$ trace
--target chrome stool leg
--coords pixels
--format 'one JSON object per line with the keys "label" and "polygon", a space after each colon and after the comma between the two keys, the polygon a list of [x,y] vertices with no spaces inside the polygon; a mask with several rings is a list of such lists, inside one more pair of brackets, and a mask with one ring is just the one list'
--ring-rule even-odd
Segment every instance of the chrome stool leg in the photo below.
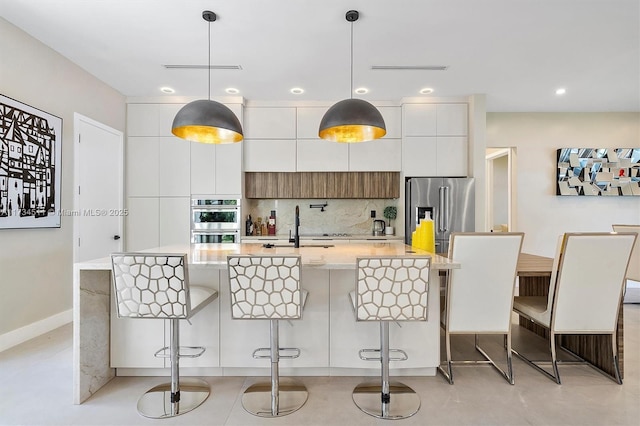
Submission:
{"label": "chrome stool leg", "polygon": [[354,402],[359,409],[365,413],[377,418],[386,419],[402,419],[410,417],[416,413],[419,409],[421,404],[420,399],[413,389],[400,382],[390,382],[389,375],[389,363],[390,359],[389,354],[390,350],[389,345],[389,321],[380,321],[380,344],[381,380],[376,382],[368,382],[360,384],[353,390],[352,397]]}
{"label": "chrome stool leg", "polygon": [[174,417],[188,412],[200,406],[208,397],[210,393],[210,386],[206,381],[199,379],[179,379],[179,323],[178,319],[170,319],[170,343],[169,352],[171,375],[171,381],[153,387],[140,397],[137,404],[138,413],[145,417],[152,418],[163,418]]}
{"label": "chrome stool leg", "polygon": [[[270,322],[270,340],[269,357],[271,361],[271,379],[270,383],[257,383],[252,385],[245,390],[242,399],[242,404],[244,409],[251,414],[258,416],[271,418],[284,416],[292,413],[296,411],[306,403],[308,396],[308,392],[306,388],[302,383],[289,379],[285,379],[281,382],[279,375],[279,358],[295,358],[299,355],[289,356],[280,356],[280,350],[285,348],[279,348],[279,324],[278,320],[271,319]],[[261,356],[256,356],[254,351],[254,357],[261,358]]]}

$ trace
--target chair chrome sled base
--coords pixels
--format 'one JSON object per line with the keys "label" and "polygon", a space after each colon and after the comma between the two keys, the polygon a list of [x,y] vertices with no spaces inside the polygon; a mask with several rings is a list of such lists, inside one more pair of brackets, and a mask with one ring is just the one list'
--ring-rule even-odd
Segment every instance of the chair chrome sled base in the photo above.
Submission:
{"label": "chair chrome sled base", "polygon": [[200,406],[208,397],[210,393],[210,386],[206,381],[194,378],[180,378],[179,401],[172,403],[172,384],[169,382],[158,385],[150,389],[138,399],[137,410],[139,414],[145,417],[156,419],[174,417],[188,412]]}
{"label": "chair chrome sled base", "polygon": [[[273,418],[287,415],[296,411],[304,405],[308,398],[308,392],[305,386],[299,382],[287,379],[280,379],[277,392],[272,390],[272,383],[267,382],[254,384],[246,389],[242,397],[242,405],[245,410],[251,414],[261,417]],[[273,401],[274,396],[278,399],[274,408]]]}
{"label": "chair chrome sled base", "polygon": [[[450,384],[454,384],[452,366],[453,364],[462,365],[490,365],[505,378],[509,384],[514,385],[514,377],[512,363],[512,359],[511,338],[510,334],[505,335],[505,346],[507,357],[506,363],[507,365],[507,371],[504,370],[497,365],[479,345],[479,339],[477,333],[475,336],[475,348],[486,360],[477,360],[455,361],[451,359],[450,339],[445,339],[447,356],[447,360],[438,366],[438,370],[442,375]],[[443,365],[446,366],[447,370],[443,369]]]}
{"label": "chair chrome sled base", "polygon": [[361,411],[374,417],[384,419],[402,419],[410,417],[417,413],[421,404],[420,399],[413,389],[399,382],[388,382],[389,387],[388,402],[383,402],[382,386],[380,381],[360,383],[353,391],[352,397],[355,404]]}

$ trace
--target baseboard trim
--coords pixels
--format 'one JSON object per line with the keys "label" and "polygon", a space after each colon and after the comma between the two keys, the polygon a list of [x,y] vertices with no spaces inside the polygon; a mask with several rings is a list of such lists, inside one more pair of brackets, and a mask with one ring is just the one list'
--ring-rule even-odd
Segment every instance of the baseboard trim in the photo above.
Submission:
{"label": "baseboard trim", "polygon": [[39,336],[55,329],[73,321],[73,310],[71,309],[57,314],[4,334],[0,335],[0,352],[4,351],[31,339]]}

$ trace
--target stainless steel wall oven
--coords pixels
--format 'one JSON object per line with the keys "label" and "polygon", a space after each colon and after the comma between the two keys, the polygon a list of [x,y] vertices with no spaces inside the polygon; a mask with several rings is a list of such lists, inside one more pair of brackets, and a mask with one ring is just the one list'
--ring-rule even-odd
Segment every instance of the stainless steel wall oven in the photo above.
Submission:
{"label": "stainless steel wall oven", "polygon": [[241,214],[241,207],[239,199],[223,199],[213,196],[202,196],[192,199],[191,206],[191,243],[195,244],[212,243],[236,243],[240,242],[241,229],[242,225]]}

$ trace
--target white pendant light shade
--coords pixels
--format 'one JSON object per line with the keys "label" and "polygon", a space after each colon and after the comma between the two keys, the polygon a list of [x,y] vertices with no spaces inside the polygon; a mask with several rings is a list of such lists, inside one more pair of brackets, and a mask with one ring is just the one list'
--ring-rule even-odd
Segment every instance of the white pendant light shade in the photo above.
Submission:
{"label": "white pendant light shade", "polygon": [[319,128],[319,136],[323,139],[336,142],[351,143],[369,141],[383,137],[386,133],[386,127],[382,115],[373,105],[366,101],[359,99],[345,99],[335,104],[326,112],[321,121]]}
{"label": "white pendant light shade", "polygon": [[243,138],[243,133],[241,125],[235,114],[226,106],[218,102],[210,100],[197,100],[189,103],[179,110],[173,121],[172,128],[172,133],[176,136],[190,141],[214,144],[222,144],[240,142]]}

